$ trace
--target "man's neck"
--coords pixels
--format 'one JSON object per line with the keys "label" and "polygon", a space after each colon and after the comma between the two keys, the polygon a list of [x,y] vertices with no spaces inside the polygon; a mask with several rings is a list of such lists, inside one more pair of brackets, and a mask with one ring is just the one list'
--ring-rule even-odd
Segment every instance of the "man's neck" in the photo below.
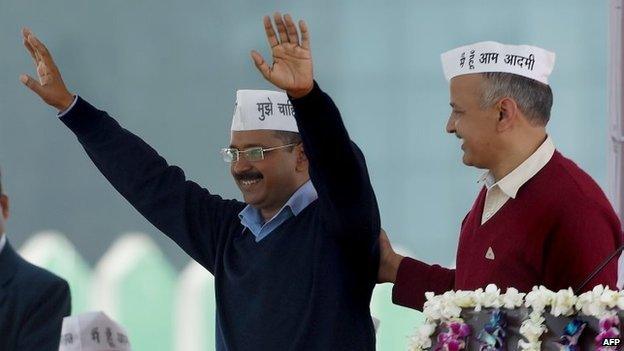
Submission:
{"label": "man's neck", "polygon": [[278,212],[289,200],[293,195],[309,180],[309,176],[308,178],[300,180],[297,184],[294,191],[291,192],[288,196],[283,199],[278,206],[274,206],[271,208],[264,208],[260,209],[260,213],[265,223],[274,217]]}
{"label": "man's neck", "polygon": [[260,212],[263,219],[264,224],[265,223],[275,216],[279,210],[280,209],[283,207],[283,203],[279,208],[269,209],[261,209]]}
{"label": "man's neck", "polygon": [[509,146],[508,151],[503,153],[495,166],[489,169],[493,176],[496,182],[502,179],[510,173],[531,156],[543,143],[547,137],[545,131],[542,133],[536,133],[536,135],[525,138],[519,142],[513,143]]}

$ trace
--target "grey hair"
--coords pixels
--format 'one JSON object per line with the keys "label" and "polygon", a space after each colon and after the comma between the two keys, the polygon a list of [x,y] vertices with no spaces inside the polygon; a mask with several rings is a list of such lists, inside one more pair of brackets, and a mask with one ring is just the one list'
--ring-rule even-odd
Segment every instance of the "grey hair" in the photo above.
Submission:
{"label": "grey hair", "polygon": [[523,114],[533,123],[544,126],[548,123],[553,102],[553,96],[551,88],[547,85],[535,80],[511,73],[495,72],[482,73],[483,81],[481,89],[481,108],[488,108],[504,97],[512,98],[516,103]]}
{"label": "grey hair", "polygon": [[[278,130],[274,130],[274,135],[278,138],[284,142],[284,144],[297,144],[302,142],[302,140],[300,134],[295,132],[286,131]],[[287,149],[291,150],[294,149],[294,145],[293,147]]]}

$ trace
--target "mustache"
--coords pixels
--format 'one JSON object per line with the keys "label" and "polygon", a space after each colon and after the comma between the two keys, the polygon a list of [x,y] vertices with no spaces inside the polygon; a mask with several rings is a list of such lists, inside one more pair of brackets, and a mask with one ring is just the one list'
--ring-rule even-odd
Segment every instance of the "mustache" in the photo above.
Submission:
{"label": "mustache", "polygon": [[260,172],[256,171],[246,171],[248,172],[236,173],[235,172],[234,177],[237,181],[252,180],[261,179],[264,177],[263,176]]}

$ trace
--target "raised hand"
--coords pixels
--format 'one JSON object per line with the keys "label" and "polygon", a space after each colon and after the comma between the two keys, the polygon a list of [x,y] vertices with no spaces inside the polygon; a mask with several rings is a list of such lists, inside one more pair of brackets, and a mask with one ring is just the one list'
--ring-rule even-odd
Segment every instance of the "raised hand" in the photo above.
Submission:
{"label": "raised hand", "polygon": [[36,80],[25,74],[20,75],[20,81],[43,99],[47,104],[56,108],[60,111],[64,111],[72,104],[74,97],[68,90],[63,82],[62,77],[49,52],[43,43],[42,44],[28,28],[22,29],[23,42],[25,47],[33,58],[39,80]]}
{"label": "raised hand", "polygon": [[283,16],[276,12],[273,18],[279,34],[279,40],[269,16],[264,16],[264,25],[268,41],[272,51],[273,63],[270,67],[261,55],[255,50],[250,54],[256,66],[265,78],[277,87],[287,91],[290,96],[297,98],[304,96],[312,90],[314,84],[313,79],[313,69],[308,28],[303,20],[299,21],[300,39],[298,30],[290,15]]}

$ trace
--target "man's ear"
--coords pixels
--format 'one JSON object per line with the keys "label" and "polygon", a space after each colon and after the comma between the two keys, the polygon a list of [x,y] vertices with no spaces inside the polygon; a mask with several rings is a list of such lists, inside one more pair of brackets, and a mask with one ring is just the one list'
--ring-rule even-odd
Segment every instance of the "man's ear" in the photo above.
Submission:
{"label": "man's ear", "polygon": [[301,171],[307,171],[308,169],[308,160],[304,150],[303,145],[302,143],[301,143],[296,146],[295,145],[295,150],[297,159],[296,162],[296,170]]}
{"label": "man's ear", "polygon": [[502,132],[507,131],[513,129],[514,125],[516,124],[519,117],[519,109],[516,103],[513,99],[509,98],[502,98],[496,106],[498,112],[497,131]]}
{"label": "man's ear", "polygon": [[1,195],[0,196],[0,204],[2,207],[2,216],[5,218],[3,219],[8,219],[9,215],[9,197],[3,194]]}

